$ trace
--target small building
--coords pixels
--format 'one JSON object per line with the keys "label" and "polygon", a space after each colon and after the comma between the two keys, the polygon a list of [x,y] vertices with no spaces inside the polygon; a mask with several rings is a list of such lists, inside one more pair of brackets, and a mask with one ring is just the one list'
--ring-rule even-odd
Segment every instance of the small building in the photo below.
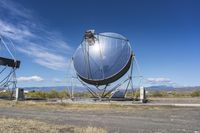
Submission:
{"label": "small building", "polygon": [[16,100],[24,100],[24,89],[20,88],[16,88]]}
{"label": "small building", "polygon": [[140,100],[142,103],[146,103],[147,102],[146,97],[146,91],[144,87],[140,87]]}

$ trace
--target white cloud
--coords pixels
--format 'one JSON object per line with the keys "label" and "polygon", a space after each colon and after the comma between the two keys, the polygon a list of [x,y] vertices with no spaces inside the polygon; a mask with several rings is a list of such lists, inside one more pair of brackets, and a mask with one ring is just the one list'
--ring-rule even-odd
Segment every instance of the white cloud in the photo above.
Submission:
{"label": "white cloud", "polygon": [[65,83],[65,81],[58,78],[54,78],[51,80],[55,83]]}
{"label": "white cloud", "polygon": [[158,78],[147,78],[147,81],[152,84],[168,84],[173,82],[168,78],[164,78],[160,77]]}
{"label": "white cloud", "polygon": [[32,60],[36,63],[48,68],[55,70],[61,70],[66,69],[68,62],[67,58],[65,58],[62,56],[52,52],[47,51],[47,50],[42,47],[34,47],[33,45],[25,48],[22,48],[18,47],[17,50],[28,55],[35,58]]}
{"label": "white cloud", "polygon": [[[55,70],[66,70],[67,63],[69,62],[68,59],[69,55],[71,55],[73,50],[72,49],[65,41],[63,36],[59,32],[46,30],[47,28],[38,21],[35,19],[33,19],[36,15],[31,11],[14,2],[14,1],[7,0],[3,0],[1,1],[0,2],[0,11],[4,9],[4,10],[8,11],[9,17],[4,17],[6,18],[0,16],[0,34],[14,41],[17,51],[29,56],[33,61],[34,62],[42,66]],[[11,20],[13,19],[17,20],[15,21]],[[24,19],[19,19],[22,18]]]}
{"label": "white cloud", "polygon": [[16,79],[20,82],[32,82],[30,81],[35,82],[40,82],[44,80],[42,77],[36,75],[34,76],[26,76],[28,77],[23,76]]}

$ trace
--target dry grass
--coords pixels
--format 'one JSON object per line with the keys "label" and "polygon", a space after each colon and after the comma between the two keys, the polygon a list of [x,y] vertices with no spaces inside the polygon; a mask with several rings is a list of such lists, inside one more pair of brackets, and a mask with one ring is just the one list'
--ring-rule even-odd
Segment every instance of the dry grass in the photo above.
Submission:
{"label": "dry grass", "polygon": [[0,118],[0,132],[3,133],[25,133],[23,132],[30,133],[46,133],[44,132],[53,133],[107,133],[107,131],[105,129],[93,127],[80,127],[68,125],[55,125],[43,122],[41,122],[36,120],[20,119],[8,118],[2,117],[4,118]]}
{"label": "dry grass", "polygon": [[17,101],[0,100],[0,107],[13,107],[30,108],[43,108],[47,109],[64,110],[101,110],[113,110],[122,112],[126,111],[124,112],[134,112],[140,110],[159,110],[167,108],[170,108],[166,106],[160,107],[162,106],[153,106],[137,105],[126,105],[115,103],[107,103],[103,104],[99,103],[95,104],[79,103],[64,103],[48,102],[44,102],[26,101],[21,101],[15,102]]}

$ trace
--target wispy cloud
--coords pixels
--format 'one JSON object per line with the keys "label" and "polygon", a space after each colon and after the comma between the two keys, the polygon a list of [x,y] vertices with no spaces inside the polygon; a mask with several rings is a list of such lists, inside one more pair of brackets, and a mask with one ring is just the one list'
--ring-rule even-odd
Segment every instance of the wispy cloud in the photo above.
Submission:
{"label": "wispy cloud", "polygon": [[0,6],[5,9],[9,12],[9,14],[13,15],[17,15],[17,16],[25,18],[29,18],[29,19],[33,17],[29,14],[32,14],[31,10],[29,10],[25,8],[21,5],[10,0],[1,0],[0,3],[1,5]]}
{"label": "wispy cloud", "polygon": [[31,57],[35,57],[33,59],[33,61],[36,63],[48,68],[55,70],[59,70],[64,68],[66,69],[68,62],[67,58],[65,58],[62,56],[52,52],[50,52],[43,47],[39,46],[34,46],[34,44],[33,44],[30,46],[25,48],[19,47],[17,47],[17,50],[21,52],[26,54]]}
{"label": "wispy cloud", "polygon": [[29,39],[28,41],[27,39],[35,37],[34,36],[34,34],[30,32],[29,28],[24,26],[14,26],[14,24],[4,21],[0,19],[0,34],[6,37],[10,38],[15,41],[22,42],[27,41],[28,43]]}
{"label": "wispy cloud", "polygon": [[[69,59],[67,58],[71,54],[73,49],[68,45],[64,39],[64,38],[61,33],[59,33],[56,31],[52,31],[46,30],[47,28],[42,24],[34,18],[35,16],[34,12],[29,10],[18,4],[13,1],[7,0],[1,0],[0,3],[0,10],[5,10],[3,13],[9,14],[8,17],[1,17],[2,13],[0,16],[0,34],[8,38],[9,38],[15,42],[17,51],[27,55],[36,63],[47,68],[49,68],[55,70],[65,70]],[[17,21],[13,21],[14,18]]]}
{"label": "wispy cloud", "polygon": [[42,77],[36,75],[34,76],[23,76],[16,79],[20,82],[40,82],[44,80]]}
{"label": "wispy cloud", "polygon": [[54,78],[53,77],[52,82],[57,83],[65,83],[67,82],[63,80],[58,78]]}
{"label": "wispy cloud", "polygon": [[161,77],[157,78],[147,78],[148,83],[155,84],[170,84],[173,82],[168,78],[164,78]]}

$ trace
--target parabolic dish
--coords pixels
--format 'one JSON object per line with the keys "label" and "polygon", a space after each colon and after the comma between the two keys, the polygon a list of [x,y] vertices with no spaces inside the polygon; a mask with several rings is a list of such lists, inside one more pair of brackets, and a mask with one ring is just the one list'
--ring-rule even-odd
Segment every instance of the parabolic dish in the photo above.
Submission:
{"label": "parabolic dish", "polygon": [[97,34],[94,34],[94,41],[92,44],[86,40],[85,38],[77,49],[73,57],[74,68],[75,68],[76,73],[80,79],[89,84],[96,85],[105,85],[113,82],[117,80],[121,77],[129,70],[132,60],[132,51],[128,40],[123,36],[119,34],[115,33],[101,33]]}

